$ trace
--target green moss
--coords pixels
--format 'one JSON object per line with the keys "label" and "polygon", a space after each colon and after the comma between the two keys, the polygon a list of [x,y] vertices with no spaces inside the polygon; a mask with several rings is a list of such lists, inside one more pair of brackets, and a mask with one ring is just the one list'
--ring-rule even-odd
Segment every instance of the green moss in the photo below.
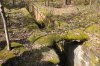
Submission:
{"label": "green moss", "polygon": [[59,21],[55,24],[60,28],[66,28],[67,27],[68,29],[68,25],[67,22],[61,21]]}
{"label": "green moss", "polygon": [[92,66],[97,66],[95,65],[99,62],[96,60],[96,58],[93,54],[91,57],[91,62]]}
{"label": "green moss", "polygon": [[11,46],[13,49],[13,50],[21,52],[27,51],[26,50],[22,44],[16,42],[12,42],[11,45]]}
{"label": "green moss", "polygon": [[57,47],[59,48],[60,52],[64,51],[64,47],[63,43],[57,43]]}
{"label": "green moss", "polygon": [[[11,43],[12,47],[12,50],[10,51],[7,50],[7,46],[2,50],[0,52],[0,60],[4,60],[5,61],[16,56],[17,55],[22,53],[27,50],[23,47],[23,45],[22,44],[14,42]],[[1,65],[1,64],[0,63],[0,65]]]}
{"label": "green moss", "polygon": [[51,62],[55,64],[57,64],[61,61],[57,58],[53,58],[50,60],[48,61]]}
{"label": "green moss", "polygon": [[11,58],[15,56],[12,51],[8,51],[5,49],[1,51],[0,52],[0,60],[9,60],[7,59]]}
{"label": "green moss", "polygon": [[77,29],[73,30],[70,30],[66,35],[65,33],[64,39],[71,40],[86,40],[90,37],[85,33],[84,32],[84,31]]}
{"label": "green moss", "polygon": [[25,16],[32,17],[26,8],[21,8],[21,10]]}
{"label": "green moss", "polygon": [[87,42],[86,43],[85,41],[84,46],[89,47],[91,46],[91,44]]}
{"label": "green moss", "polygon": [[95,33],[100,33],[100,26],[96,24],[89,26],[86,30],[86,32]]}
{"label": "green moss", "polygon": [[27,39],[32,43],[36,42],[34,43],[39,44],[52,45],[54,43],[52,42],[56,42],[60,40],[61,40],[61,36],[58,34],[54,34],[46,35],[43,33],[39,31],[35,32]]}
{"label": "green moss", "polygon": [[33,43],[37,40],[45,36],[45,34],[40,31],[37,31],[33,33],[27,40],[28,40],[32,43]]}
{"label": "green moss", "polygon": [[50,34],[52,35],[48,35],[41,38],[36,41],[36,43],[41,44],[43,44],[47,46],[51,46],[51,45],[55,43],[53,42],[56,42],[62,39],[60,35],[56,34]]}
{"label": "green moss", "polygon": [[0,33],[5,31],[4,30],[4,29],[0,29]]}
{"label": "green moss", "polygon": [[29,31],[34,29],[38,29],[38,26],[35,24],[30,24],[32,25],[28,25],[27,27]]}

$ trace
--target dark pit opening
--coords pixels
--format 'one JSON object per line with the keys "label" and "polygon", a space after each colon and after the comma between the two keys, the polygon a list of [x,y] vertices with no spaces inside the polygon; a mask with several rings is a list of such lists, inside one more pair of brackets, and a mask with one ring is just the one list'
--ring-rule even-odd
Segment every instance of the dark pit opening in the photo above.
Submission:
{"label": "dark pit opening", "polygon": [[83,44],[84,41],[79,41],[81,42],[76,41],[72,41],[64,40],[63,43],[63,51],[61,51],[58,47],[56,42],[55,41],[52,47],[54,49],[58,56],[60,61],[58,64],[60,66],[74,66],[74,60],[75,54],[74,56],[74,51],[78,46]]}

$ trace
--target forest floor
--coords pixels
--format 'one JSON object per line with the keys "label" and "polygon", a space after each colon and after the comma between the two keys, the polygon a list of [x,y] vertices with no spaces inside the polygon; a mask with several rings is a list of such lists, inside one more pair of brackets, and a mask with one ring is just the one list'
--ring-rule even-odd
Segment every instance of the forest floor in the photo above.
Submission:
{"label": "forest floor", "polygon": [[[96,17],[96,13],[92,13],[93,16],[90,15],[91,13],[87,11],[85,12],[82,11],[84,11],[85,8],[81,10],[78,10],[78,8],[80,9],[83,7],[77,7],[69,6],[65,8],[50,8],[52,12],[52,9],[55,16],[56,15],[60,15],[67,14],[71,16],[65,17],[61,17],[64,18],[63,20],[61,19],[62,22],[59,23],[61,23],[59,27],[57,23],[55,29],[43,29],[43,30],[35,28],[31,30],[27,30],[29,29],[25,27],[20,27],[20,29],[16,29],[14,26],[14,29],[9,29],[12,31],[9,31],[10,40],[11,40],[12,49],[11,51],[7,51],[6,48],[7,48],[6,43],[4,40],[4,31],[3,33],[0,33],[0,39],[3,39],[1,42],[0,40],[0,65],[3,66],[58,66],[58,64],[60,61],[58,56],[55,51],[50,45],[52,43],[52,39],[57,39],[58,41],[58,37],[60,39],[59,35],[63,35],[64,33],[68,33],[69,30],[78,29],[76,28],[83,30],[87,35],[88,33],[90,38],[95,37],[86,42],[87,44],[84,45],[89,48],[91,48],[89,49],[94,51],[92,52],[95,52],[97,47],[97,51],[98,50],[100,46],[99,39],[100,41],[100,33],[98,23],[100,19],[93,19],[92,18]],[[19,17],[21,18],[27,17],[25,16],[30,14],[28,13],[26,13],[26,8],[24,12],[23,10],[24,8],[21,9],[12,9],[13,14],[15,18],[14,18],[15,23],[17,22],[22,23],[26,23],[31,21],[29,20],[25,21],[18,21],[19,13],[24,14]],[[91,18],[89,21],[92,21],[89,24],[89,26],[84,28],[83,27],[88,24],[88,19],[89,18]],[[80,13],[78,12],[83,12],[82,14],[80,15],[75,15],[75,16],[71,13]],[[47,9],[46,11],[48,10],[45,6],[45,9],[42,9],[42,6],[40,10],[42,12],[48,13],[43,10]],[[95,54],[97,55],[100,55],[99,52]],[[92,40],[92,44],[90,47],[90,43]],[[87,20],[86,24],[85,21],[83,20]],[[95,50],[92,48],[96,47]],[[93,29],[96,27],[97,27],[97,29]],[[75,36],[77,34],[77,30],[76,32]],[[67,20],[69,23],[66,23]],[[78,24],[74,24],[74,22],[76,23]],[[94,25],[92,24],[96,24],[96,26]],[[71,22],[73,23],[70,24],[70,22]],[[76,37],[73,38],[77,39]],[[95,46],[93,45],[98,44]],[[97,17],[100,18],[100,16]],[[57,17],[56,17],[54,18],[59,18]],[[25,20],[27,18],[23,19]],[[93,33],[90,32],[94,31],[93,32]],[[73,36],[73,35],[74,34],[70,35]],[[96,33],[94,32],[97,31]],[[72,18],[69,18],[70,17]],[[65,23],[64,21],[65,20]],[[94,21],[96,22],[93,22]],[[94,26],[91,26],[92,25]],[[62,51],[62,48],[61,49]]]}
{"label": "forest floor", "polygon": [[[9,30],[9,35],[12,48],[12,50],[11,51],[7,51],[6,48],[7,48],[6,46],[6,42],[4,36],[4,32],[0,33],[0,39],[2,39],[0,42],[0,66],[55,66],[57,62],[58,63],[59,61],[58,56],[56,54],[54,50],[39,44],[34,44],[34,45],[29,42],[28,39],[29,36],[34,33],[44,35],[46,34],[46,32],[42,32],[38,29],[35,29],[32,31],[27,32],[29,31],[25,28],[18,29],[15,27],[13,28],[9,28],[10,32]],[[12,9],[11,12],[12,12],[11,17],[13,16],[13,19],[15,19],[14,21],[18,21],[16,19],[17,19],[19,15],[17,14],[24,14],[19,16],[21,17],[19,18],[22,18],[26,16],[27,15],[25,11],[26,11],[25,8],[20,9]],[[39,37],[38,34],[37,36]],[[23,10],[24,9],[24,13]]]}

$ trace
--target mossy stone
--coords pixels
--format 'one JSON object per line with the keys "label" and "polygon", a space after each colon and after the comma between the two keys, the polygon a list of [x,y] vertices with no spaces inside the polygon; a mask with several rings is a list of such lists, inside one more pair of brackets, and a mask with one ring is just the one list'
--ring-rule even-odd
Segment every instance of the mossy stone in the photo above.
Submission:
{"label": "mossy stone", "polygon": [[64,39],[69,40],[87,40],[89,37],[84,31],[77,29],[73,30],[71,30],[67,33],[64,35]]}

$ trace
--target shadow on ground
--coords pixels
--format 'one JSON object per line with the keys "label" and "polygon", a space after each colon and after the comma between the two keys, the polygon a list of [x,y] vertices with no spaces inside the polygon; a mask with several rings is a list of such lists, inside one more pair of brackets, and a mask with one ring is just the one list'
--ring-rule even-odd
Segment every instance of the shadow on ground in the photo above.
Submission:
{"label": "shadow on ground", "polygon": [[[14,42],[22,44],[28,44],[30,42],[24,39],[20,39],[18,40],[10,40],[10,43]],[[7,44],[6,45],[6,41],[1,41],[0,44],[0,51],[4,49],[5,48]],[[15,47],[18,48],[18,47],[19,46]],[[12,48],[13,48],[13,47],[12,46]]]}
{"label": "shadow on ground", "polygon": [[21,56],[16,56],[12,58],[9,59],[3,63],[2,64],[1,66],[56,66],[56,65],[48,61],[41,61],[42,57],[43,57],[42,52],[50,51],[48,50],[49,49],[45,50],[46,47],[41,48],[40,50],[36,49],[30,51],[26,51],[21,54],[19,55]]}
{"label": "shadow on ground", "polygon": [[1,41],[0,44],[0,51],[4,49],[6,45],[6,41]]}

